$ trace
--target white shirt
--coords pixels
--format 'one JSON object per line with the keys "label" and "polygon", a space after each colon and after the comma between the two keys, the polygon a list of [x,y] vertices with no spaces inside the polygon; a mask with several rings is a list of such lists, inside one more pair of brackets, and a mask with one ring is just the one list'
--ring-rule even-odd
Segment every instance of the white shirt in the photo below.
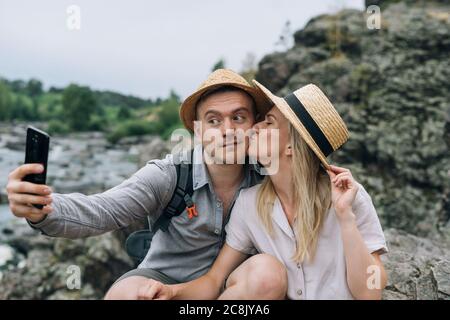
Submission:
{"label": "white shirt", "polygon": [[[229,222],[226,227],[226,243],[231,247],[245,254],[266,253],[278,258],[286,267],[288,276],[288,290],[287,294],[289,299],[353,299],[346,280],[346,266],[340,229],[334,208],[329,210],[320,232],[314,260],[310,262],[306,261],[299,264],[292,260],[296,248],[295,233],[289,224],[278,197],[275,202],[272,215],[273,228],[274,232],[272,238],[267,232],[258,215],[256,200],[260,184],[253,187],[242,190],[233,208]],[[370,196],[360,184],[352,209],[356,217],[357,227],[361,234],[370,253],[380,250],[384,253],[388,251],[381,226]]]}

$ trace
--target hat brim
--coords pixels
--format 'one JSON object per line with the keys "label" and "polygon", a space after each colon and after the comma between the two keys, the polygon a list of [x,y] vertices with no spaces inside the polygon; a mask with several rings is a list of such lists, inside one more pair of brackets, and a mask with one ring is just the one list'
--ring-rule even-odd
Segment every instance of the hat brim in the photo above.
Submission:
{"label": "hat brim", "polygon": [[205,92],[224,86],[230,86],[238,88],[243,90],[247,93],[254,99],[255,105],[256,110],[258,114],[264,116],[268,111],[271,107],[270,102],[258,89],[253,87],[241,85],[233,82],[228,83],[224,83],[216,84],[209,86],[203,88],[195,92],[191,95],[185,99],[180,108],[180,117],[185,127],[193,132],[194,130],[194,122],[196,119],[196,106],[200,98]]}
{"label": "hat brim", "polygon": [[284,98],[279,97],[275,95],[269,90],[261,84],[255,80],[252,81],[256,86],[280,111],[288,120],[294,127],[299,133],[307,144],[312,150],[316,155],[327,170],[330,168],[327,159],[302,123],[295,114]]}

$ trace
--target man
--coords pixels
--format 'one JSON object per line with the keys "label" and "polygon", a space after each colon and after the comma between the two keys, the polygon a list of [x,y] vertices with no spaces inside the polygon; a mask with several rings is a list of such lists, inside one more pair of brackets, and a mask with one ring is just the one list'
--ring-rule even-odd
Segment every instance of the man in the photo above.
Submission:
{"label": "man", "polygon": [[[224,227],[229,218],[229,213],[240,190],[257,184],[261,178],[254,166],[242,163],[238,154],[242,144],[247,148],[247,139],[236,140],[235,130],[247,131],[252,127],[258,115],[267,112],[268,103],[261,94],[239,75],[229,70],[219,69],[212,73],[198,89],[184,101],[180,109],[180,115],[185,126],[193,132],[202,143],[193,150],[193,199],[199,216],[189,217],[186,212],[173,218],[166,232],[158,231],[153,237],[151,246],[145,258],[138,268],[123,275],[106,294],[106,299],[137,299],[144,279],[156,280],[168,284],[189,281],[207,273],[224,242]],[[162,160],[153,160],[119,185],[102,193],[88,196],[79,193],[67,194],[52,193],[50,188],[21,181],[23,177],[31,173],[38,173],[42,168],[36,164],[22,165],[10,174],[7,189],[11,212],[18,217],[26,218],[32,227],[40,230],[48,236],[74,238],[93,236],[124,227],[147,216],[156,221],[168,203],[176,186],[177,181],[174,157],[169,156]],[[219,298],[242,299],[269,299],[282,297],[286,290],[285,283],[278,281],[280,272],[284,272],[281,263],[271,256],[256,255],[243,262],[235,271],[224,286],[228,289],[226,295]],[[220,133],[217,140],[204,133],[213,131]],[[232,164],[222,161],[204,161],[230,158],[235,160]],[[42,211],[32,207],[30,203],[45,205]],[[201,126],[194,129],[194,120]],[[208,148],[213,140],[213,148]]]}

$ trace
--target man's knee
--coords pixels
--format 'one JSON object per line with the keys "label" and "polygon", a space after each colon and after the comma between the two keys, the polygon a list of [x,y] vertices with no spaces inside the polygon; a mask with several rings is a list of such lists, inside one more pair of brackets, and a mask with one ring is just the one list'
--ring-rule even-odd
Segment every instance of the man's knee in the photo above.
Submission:
{"label": "man's knee", "polygon": [[247,288],[251,296],[260,299],[284,299],[287,291],[287,272],[285,267],[279,260],[272,256],[267,254],[259,254],[252,257],[248,267]]}
{"label": "man's knee", "polygon": [[109,289],[104,298],[106,300],[133,300],[137,299],[138,291],[139,287],[141,286],[143,282],[147,281],[147,278],[140,276],[131,276],[121,280],[117,282]]}

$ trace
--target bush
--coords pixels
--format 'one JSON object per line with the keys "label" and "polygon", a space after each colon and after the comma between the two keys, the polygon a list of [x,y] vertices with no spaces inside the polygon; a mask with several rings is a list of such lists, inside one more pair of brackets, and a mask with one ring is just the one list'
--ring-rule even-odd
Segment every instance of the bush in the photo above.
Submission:
{"label": "bush", "polygon": [[131,136],[136,136],[148,134],[158,134],[162,129],[159,123],[142,120],[129,120],[120,124],[108,135],[108,139],[111,143],[115,143],[124,137]]}
{"label": "bush", "polygon": [[66,134],[70,132],[71,131],[69,127],[66,123],[56,120],[52,120],[50,121],[49,121],[47,130],[49,133],[50,134]]}

